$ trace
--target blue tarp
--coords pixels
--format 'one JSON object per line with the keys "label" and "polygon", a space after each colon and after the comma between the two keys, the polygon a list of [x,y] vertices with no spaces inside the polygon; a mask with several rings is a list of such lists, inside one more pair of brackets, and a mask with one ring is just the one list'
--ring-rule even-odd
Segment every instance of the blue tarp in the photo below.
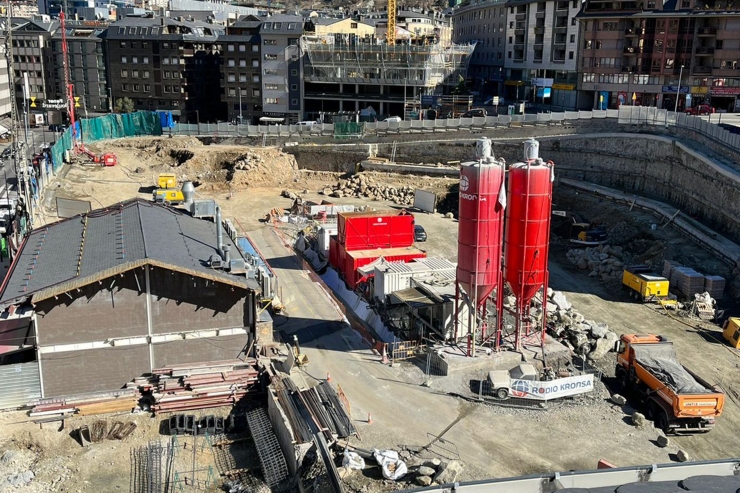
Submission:
{"label": "blue tarp", "polygon": [[162,128],[171,128],[175,126],[173,120],[171,111],[157,111],[160,118],[160,123]]}

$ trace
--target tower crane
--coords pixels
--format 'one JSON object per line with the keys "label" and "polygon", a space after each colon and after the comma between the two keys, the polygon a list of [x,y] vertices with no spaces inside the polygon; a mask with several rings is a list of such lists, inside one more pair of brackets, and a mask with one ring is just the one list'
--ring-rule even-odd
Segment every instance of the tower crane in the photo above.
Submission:
{"label": "tower crane", "polygon": [[396,39],[396,25],[397,7],[396,0],[388,0],[387,7],[388,13],[388,17],[386,39],[388,45],[395,45]]}
{"label": "tower crane", "polygon": [[115,166],[117,163],[117,157],[111,153],[106,153],[98,155],[89,150],[85,147],[80,135],[78,140],[75,118],[74,84],[70,83],[69,60],[69,55],[66,28],[65,14],[64,10],[60,12],[60,28],[62,32],[62,44],[64,75],[65,92],[67,99],[67,108],[70,124],[73,146],[73,152],[76,154],[83,154],[89,157],[95,163],[105,166]]}

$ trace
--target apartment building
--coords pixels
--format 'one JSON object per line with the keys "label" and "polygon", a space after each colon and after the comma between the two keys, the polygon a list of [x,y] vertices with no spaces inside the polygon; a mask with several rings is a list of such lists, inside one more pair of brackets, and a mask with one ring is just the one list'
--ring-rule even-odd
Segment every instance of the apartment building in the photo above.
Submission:
{"label": "apartment building", "polygon": [[303,69],[299,44],[303,31],[304,21],[302,16],[279,14],[264,19],[260,27],[261,51],[262,102],[263,115],[260,119],[264,122],[275,122],[296,123],[302,119],[303,109],[302,73]]}
{"label": "apartment building", "polygon": [[504,66],[506,50],[507,9],[505,0],[467,0],[456,6],[452,14],[452,39],[454,43],[465,44],[475,43],[475,48],[471,56],[469,67],[469,77],[483,79],[484,85],[488,85],[484,91],[493,94],[502,94],[502,86],[504,79]]}
{"label": "apartment building", "polygon": [[640,105],[682,110],[706,102],[721,111],[740,112],[740,14],[731,0],[652,0],[644,2],[621,0],[587,0],[579,17],[582,38],[579,54],[579,68],[582,73],[578,85],[580,106],[592,108],[617,108],[622,105]]}
{"label": "apartment building", "polygon": [[191,123],[208,122],[226,119],[225,108],[221,101],[220,80],[221,43],[218,38],[226,33],[223,25],[187,19],[182,17],[174,18],[150,16],[146,17],[126,17],[111,25],[102,35],[105,40],[105,54],[114,108],[119,98],[130,98],[136,110],[170,110],[179,121]]}
{"label": "apartment building", "polygon": [[5,37],[4,34],[0,40],[0,117],[5,117],[11,114],[11,98],[12,96],[10,88],[10,80],[6,55]]}
{"label": "apartment building", "polygon": [[261,39],[259,33],[262,21],[259,17],[250,15],[242,17],[226,29],[226,34],[218,37],[223,51],[221,69],[221,97],[226,106],[227,118],[231,121],[239,121],[243,123],[258,124],[262,115],[261,50]]}
{"label": "apartment building", "polygon": [[577,100],[577,63],[579,28],[576,17],[581,7],[581,0],[511,0],[506,3],[507,14],[506,23],[506,46],[505,65],[506,79],[504,95],[508,100],[525,100],[559,109],[576,109]]}
{"label": "apartment building", "polygon": [[[90,21],[69,21],[67,25],[67,39],[70,83],[74,86],[74,96],[79,97],[77,113],[83,115],[91,113],[109,112],[111,108],[108,90],[106,68],[102,35],[107,27],[107,23]],[[49,83],[50,98],[55,99],[66,99],[65,77],[63,60],[62,33],[60,28],[52,35],[50,52],[51,68]],[[49,112],[59,110],[48,109]]]}
{"label": "apartment building", "polygon": [[[398,7],[396,17],[397,39],[418,40],[426,39],[431,42],[447,45],[452,42],[452,18],[443,12],[413,8]],[[362,21],[375,26],[375,36],[379,39],[386,39],[388,14],[386,10],[376,12],[366,12],[358,13],[357,18]]]}
{"label": "apartment building", "polygon": [[31,113],[44,114],[43,108],[49,98],[51,86],[50,81],[51,64],[50,41],[53,33],[57,30],[59,25],[58,21],[53,21],[46,15],[37,15],[30,19],[12,19],[12,76],[17,107],[22,110],[24,103],[24,76],[28,79],[29,98],[36,98],[29,104]]}

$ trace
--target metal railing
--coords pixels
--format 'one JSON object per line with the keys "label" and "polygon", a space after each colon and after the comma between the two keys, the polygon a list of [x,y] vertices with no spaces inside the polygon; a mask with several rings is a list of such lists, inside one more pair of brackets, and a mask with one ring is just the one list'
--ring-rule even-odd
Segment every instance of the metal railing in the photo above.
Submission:
{"label": "metal railing", "polygon": [[[633,106],[624,106],[618,110],[566,111],[546,113],[426,120],[406,120],[398,122],[365,122],[363,126],[365,136],[382,136],[392,134],[431,133],[456,131],[487,130],[525,125],[566,125],[593,120],[600,121],[609,120],[615,124],[626,125],[665,127],[671,126],[685,128],[709,138],[734,150],[740,151],[740,135],[731,133],[717,125],[721,120],[722,114],[710,114],[710,121],[697,117],[653,107]],[[226,137],[275,138],[295,138],[306,139],[335,136],[335,124],[289,125],[232,125],[227,123],[211,124],[178,124],[170,130],[173,135],[192,135]]]}

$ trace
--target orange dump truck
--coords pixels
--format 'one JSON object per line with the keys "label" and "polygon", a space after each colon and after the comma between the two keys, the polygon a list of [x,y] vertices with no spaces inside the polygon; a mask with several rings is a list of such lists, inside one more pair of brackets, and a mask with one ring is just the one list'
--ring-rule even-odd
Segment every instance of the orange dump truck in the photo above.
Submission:
{"label": "orange dump truck", "polygon": [[625,334],[621,336],[617,357],[616,376],[624,391],[642,399],[646,408],[646,417],[654,421],[657,427],[666,433],[675,432],[707,432],[713,428],[716,418],[721,414],[724,403],[724,393],[681,365],[677,357],[674,346],[662,336],[650,335]]}

